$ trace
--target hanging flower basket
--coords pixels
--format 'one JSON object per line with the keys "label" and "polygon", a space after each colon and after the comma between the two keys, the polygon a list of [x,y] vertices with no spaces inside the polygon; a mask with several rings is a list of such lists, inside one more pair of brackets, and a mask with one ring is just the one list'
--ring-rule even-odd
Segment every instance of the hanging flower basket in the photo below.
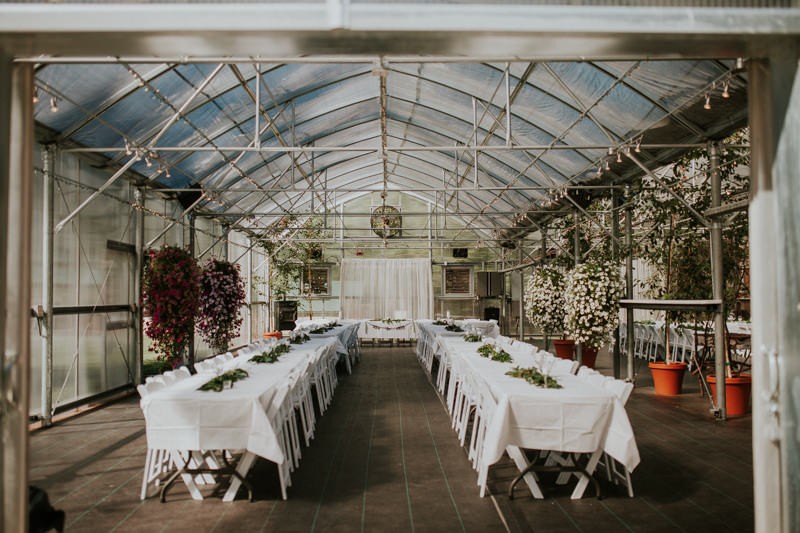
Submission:
{"label": "hanging flower basket", "polygon": [[597,261],[599,262],[587,262],[577,266],[567,275],[564,297],[566,312],[565,320],[566,332],[568,336],[584,346],[599,348],[610,341],[611,333],[618,327],[619,299],[622,294],[622,283],[618,265],[614,263]]}
{"label": "hanging flower basket", "polygon": [[210,259],[203,266],[201,278],[201,295],[197,329],[203,339],[212,349],[216,353],[222,353],[227,351],[230,341],[238,336],[242,322],[241,309],[245,302],[244,284],[239,271],[239,265],[216,259]]}
{"label": "hanging flower basket", "polygon": [[[563,337],[565,329],[565,306],[564,293],[566,286],[565,273],[562,269],[550,266],[545,266],[534,270],[525,287],[524,297],[525,301],[525,314],[529,321],[547,335]],[[561,338],[553,340],[554,351],[559,358],[574,360],[575,340]]]}
{"label": "hanging flower basket", "polygon": [[169,362],[174,367],[181,362],[193,338],[194,324],[199,304],[200,284],[200,270],[196,261],[189,252],[181,248],[172,246],[165,246],[160,249],[147,251],[148,259],[145,265],[142,282],[143,314],[151,318],[145,325],[145,332],[153,341],[153,350],[159,354],[159,359]]}

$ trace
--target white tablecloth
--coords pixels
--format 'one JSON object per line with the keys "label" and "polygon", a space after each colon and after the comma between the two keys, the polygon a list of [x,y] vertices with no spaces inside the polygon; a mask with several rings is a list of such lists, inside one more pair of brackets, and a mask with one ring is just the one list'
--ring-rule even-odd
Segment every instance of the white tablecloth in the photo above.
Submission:
{"label": "white tablecloth", "polygon": [[458,369],[470,371],[474,379],[482,379],[489,387],[497,405],[494,416],[487,430],[484,448],[484,460],[489,464],[497,463],[508,446],[531,449],[586,453],[592,453],[601,448],[632,471],[639,464],[639,456],[631,426],[623,405],[611,391],[589,383],[584,379],[571,374],[555,375],[563,389],[543,389],[504,374],[514,366],[527,367],[534,366],[535,360],[529,349],[517,351],[512,347],[506,349],[515,361],[511,363],[500,363],[482,357],[475,352],[481,343],[470,343],[454,337],[440,337],[439,342],[449,357],[458,359]]}
{"label": "white tablecloth", "polygon": [[273,428],[265,412],[275,393],[292,371],[305,371],[321,358],[330,357],[336,345],[334,337],[309,340],[301,345],[292,345],[292,350],[273,364],[258,364],[246,362],[253,355],[237,357],[226,363],[225,369],[242,368],[248,372],[249,377],[220,392],[196,390],[202,385],[214,377],[213,373],[202,373],[192,376],[146,396],[141,402],[145,418],[148,447],[156,449],[185,450],[245,449],[272,462],[282,463],[284,458]]}
{"label": "white tablecloth", "polygon": [[385,323],[379,320],[364,320],[361,328],[359,332],[359,337],[363,340],[408,340],[415,339],[417,335],[414,326],[413,320],[404,320],[400,323]]}

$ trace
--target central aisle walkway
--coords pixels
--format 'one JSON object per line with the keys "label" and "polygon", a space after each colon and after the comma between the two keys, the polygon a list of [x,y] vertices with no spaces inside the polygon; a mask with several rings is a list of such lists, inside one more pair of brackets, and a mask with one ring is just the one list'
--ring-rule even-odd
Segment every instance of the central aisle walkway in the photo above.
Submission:
{"label": "central aisle walkway", "polygon": [[288,501],[281,501],[275,466],[260,459],[250,475],[255,501],[248,503],[242,490],[234,503],[223,503],[215,494],[200,502],[193,501],[182,484],[176,484],[162,505],[155,496],[141,503],[138,496],[146,448],[143,418],[135,397],[31,435],[31,482],[47,490],[54,506],[67,512],[67,532],[96,531],[220,531],[228,533],[268,531],[356,531],[506,532],[491,498],[479,498],[476,476],[459,444],[442,403],[417,362],[411,348],[364,348],[361,361],[351,376],[342,376],[329,411],[318,421],[316,435],[309,448],[304,448],[301,464],[292,477]]}

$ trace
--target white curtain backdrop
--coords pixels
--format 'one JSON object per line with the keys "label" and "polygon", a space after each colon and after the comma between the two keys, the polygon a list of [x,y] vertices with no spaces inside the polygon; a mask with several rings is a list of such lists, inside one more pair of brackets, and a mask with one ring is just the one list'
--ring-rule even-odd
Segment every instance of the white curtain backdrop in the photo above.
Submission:
{"label": "white curtain backdrop", "polygon": [[431,317],[433,308],[433,292],[430,260],[426,259],[343,259],[341,265],[341,314],[343,319],[371,319],[386,318],[419,319]]}

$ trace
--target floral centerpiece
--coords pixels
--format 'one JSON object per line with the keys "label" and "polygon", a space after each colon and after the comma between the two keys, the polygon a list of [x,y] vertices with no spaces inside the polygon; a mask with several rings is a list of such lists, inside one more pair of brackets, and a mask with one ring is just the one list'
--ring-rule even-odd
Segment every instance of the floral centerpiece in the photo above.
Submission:
{"label": "floral centerpiece", "polygon": [[196,261],[189,252],[181,248],[172,246],[165,246],[157,250],[149,250],[147,254],[149,259],[145,265],[142,282],[143,312],[151,317],[145,326],[145,333],[154,341],[151,350],[159,353],[159,359],[166,361],[174,367],[180,363],[193,337],[194,325],[200,298],[200,281],[201,271]]}
{"label": "floral centerpiece", "polygon": [[200,280],[201,284],[201,298],[199,304],[199,320],[197,324],[198,331],[205,342],[218,354],[227,351],[230,341],[238,336],[242,322],[241,309],[245,302],[245,296],[244,283],[240,274],[239,265],[216,259],[210,259],[204,264]]}
{"label": "floral centerpiece", "polygon": [[614,263],[602,261],[590,261],[577,266],[567,276],[564,298],[566,310],[565,323],[567,334],[590,350],[596,350],[610,341],[610,335],[618,326],[619,300],[623,293],[623,288],[618,266]]}

